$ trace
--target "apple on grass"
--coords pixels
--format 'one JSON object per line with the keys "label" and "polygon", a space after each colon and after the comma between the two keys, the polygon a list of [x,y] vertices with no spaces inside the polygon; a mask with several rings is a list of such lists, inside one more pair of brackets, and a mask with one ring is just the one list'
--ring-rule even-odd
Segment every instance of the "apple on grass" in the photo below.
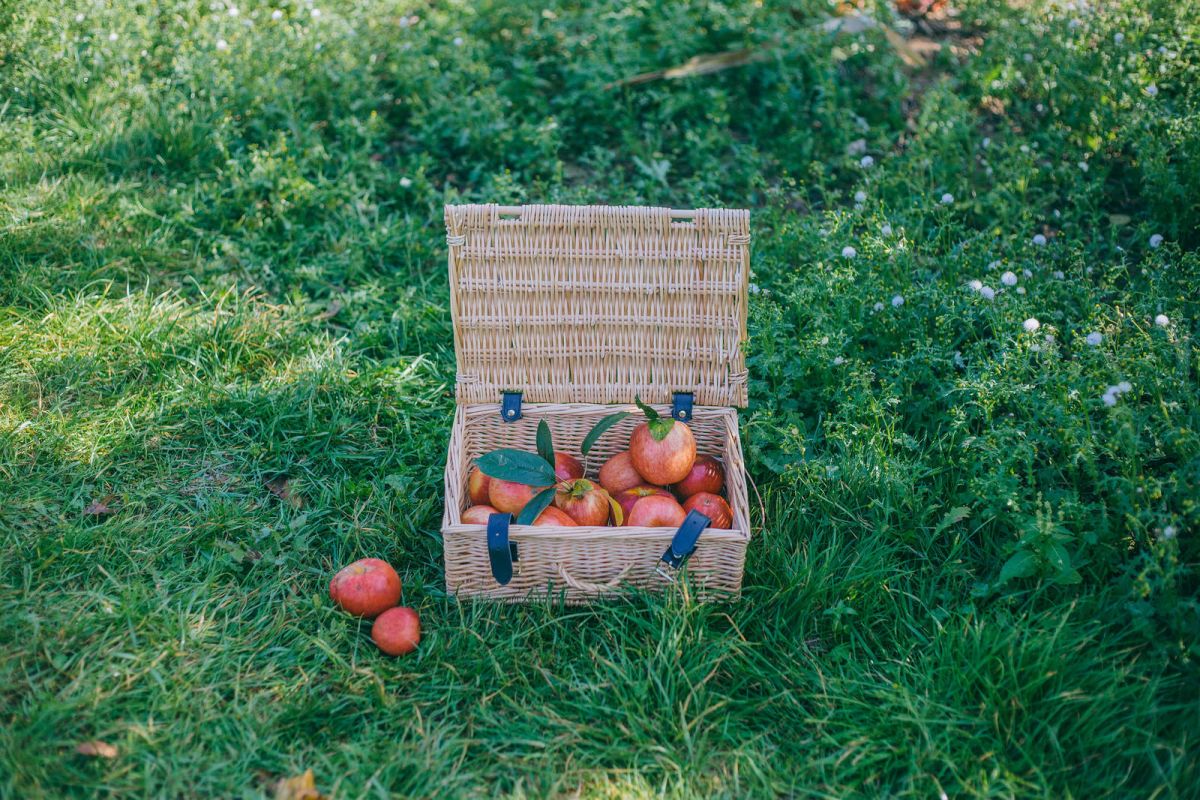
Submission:
{"label": "apple on grass", "polygon": [[381,651],[394,657],[415,651],[420,641],[421,631],[419,616],[415,610],[409,607],[393,607],[381,613],[372,626],[371,638]]}
{"label": "apple on grass", "polygon": [[344,610],[354,615],[371,618],[397,605],[401,596],[401,581],[395,570],[384,560],[373,558],[365,558],[357,561],[338,571],[330,582],[329,593],[332,600]]}

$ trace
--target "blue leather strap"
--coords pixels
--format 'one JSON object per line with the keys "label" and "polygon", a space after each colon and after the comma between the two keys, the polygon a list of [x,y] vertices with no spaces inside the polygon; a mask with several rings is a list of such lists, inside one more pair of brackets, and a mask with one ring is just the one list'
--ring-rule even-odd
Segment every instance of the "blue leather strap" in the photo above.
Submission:
{"label": "blue leather strap", "polygon": [[693,416],[694,394],[690,392],[677,392],[673,394],[672,413],[672,418],[684,422],[690,422]]}
{"label": "blue leather strap", "polygon": [[489,516],[487,526],[487,541],[490,565],[493,576],[499,585],[506,585],[511,581],[513,574],[513,565],[518,559],[516,542],[509,542],[509,526],[513,517],[508,513],[494,513]]}
{"label": "blue leather strap", "polygon": [[[662,562],[672,570],[678,570],[695,550],[699,538],[702,532],[712,524],[710,518],[696,510],[691,510],[678,529],[669,546],[661,558]],[[660,566],[659,570],[660,574],[670,577]]]}
{"label": "blue leather strap", "polygon": [[501,418],[503,422],[513,422],[520,419],[522,415],[521,405],[522,401],[522,392],[502,392]]}

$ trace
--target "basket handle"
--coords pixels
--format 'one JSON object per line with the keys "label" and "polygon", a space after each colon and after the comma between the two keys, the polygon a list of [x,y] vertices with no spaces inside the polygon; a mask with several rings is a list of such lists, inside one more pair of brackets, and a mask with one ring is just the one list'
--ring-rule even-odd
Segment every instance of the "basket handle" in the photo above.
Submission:
{"label": "basket handle", "polygon": [[591,582],[573,577],[567,570],[564,564],[560,562],[558,566],[558,574],[568,586],[578,591],[589,593],[601,593],[614,590],[622,583],[632,569],[632,564],[626,566],[611,579],[604,582]]}

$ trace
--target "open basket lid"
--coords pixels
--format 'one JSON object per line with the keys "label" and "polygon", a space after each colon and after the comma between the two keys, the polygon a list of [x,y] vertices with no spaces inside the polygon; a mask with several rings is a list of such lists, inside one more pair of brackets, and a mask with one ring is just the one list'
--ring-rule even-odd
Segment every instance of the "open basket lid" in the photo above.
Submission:
{"label": "open basket lid", "polygon": [[446,205],[449,277],[457,366],[457,398],[460,403],[497,403],[503,392],[521,392],[526,402],[619,404],[632,402],[637,394],[647,403],[670,403],[674,392],[692,392],[697,405],[746,406],[747,394],[744,352],[749,268],[749,213],[745,210],[707,209],[676,211],[667,208],[537,205],[508,207],[489,205]]}

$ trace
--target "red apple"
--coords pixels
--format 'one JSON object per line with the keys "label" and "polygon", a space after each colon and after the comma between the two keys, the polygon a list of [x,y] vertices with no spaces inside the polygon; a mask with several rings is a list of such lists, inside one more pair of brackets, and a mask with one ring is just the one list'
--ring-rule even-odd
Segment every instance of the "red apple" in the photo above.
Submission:
{"label": "red apple", "polygon": [[543,511],[532,524],[535,526],[560,526],[573,527],[577,526],[576,522],[563,511],[553,506],[549,506]]}
{"label": "red apple", "polygon": [[663,488],[651,486],[647,484],[641,484],[618,494],[615,499],[622,508],[625,519],[627,520],[632,509],[638,500],[644,497],[657,495],[662,496],[670,496],[669,492]]}
{"label": "red apple", "polygon": [[473,504],[487,504],[489,501],[489,486],[491,478],[483,473],[478,467],[474,467],[470,473],[468,479],[468,494]]}
{"label": "red apple", "polygon": [[461,517],[462,524],[472,524],[487,525],[491,514],[498,513],[494,507],[485,504],[471,506],[462,512]]}
{"label": "red apple", "polygon": [[518,514],[533,497],[545,487],[531,487],[524,484],[493,478],[489,484],[489,495],[490,505],[499,511],[514,514]]}
{"label": "red apple", "polygon": [[329,592],[331,599],[344,610],[354,615],[371,618],[394,606],[399,602],[401,594],[401,581],[394,569],[385,561],[373,557],[356,561],[337,572],[330,583]]}
{"label": "red apple", "polygon": [[684,520],[686,513],[676,500],[668,492],[663,495],[653,495],[644,497],[638,500],[633,506],[626,522],[628,526],[643,527],[678,527]]}
{"label": "red apple", "polygon": [[621,492],[645,482],[641,476],[634,467],[631,455],[627,450],[613,456],[600,467],[599,474],[599,483],[614,497]]}
{"label": "red apple", "polygon": [[673,486],[675,493],[682,501],[700,492],[719,494],[724,485],[724,471],[719,461],[709,455],[697,455],[691,469],[685,477]]}
{"label": "red apple", "polygon": [[555,473],[558,480],[562,481],[578,479],[583,477],[584,473],[584,469],[581,463],[577,459],[570,455],[562,452],[555,452]]}
{"label": "red apple", "polygon": [[419,616],[415,610],[409,607],[393,607],[382,613],[374,622],[371,632],[372,639],[382,652],[392,656],[397,656],[409,653],[416,649],[421,635]]}
{"label": "red apple", "polygon": [[572,481],[565,481],[559,484],[554,495],[554,507],[563,511],[578,525],[587,526],[602,526],[607,524],[612,508],[610,495],[599,484],[587,479],[582,478]]}
{"label": "red apple", "polygon": [[729,529],[732,524],[732,510],[726,501],[718,495],[706,492],[700,492],[687,499],[683,505],[683,509],[690,512],[693,508],[708,517],[711,521],[710,527],[718,529]]}
{"label": "red apple", "polygon": [[638,424],[631,436],[629,453],[634,467],[646,482],[658,485],[668,485],[680,481],[688,475],[696,458],[696,442],[687,423],[673,421],[669,433],[660,441],[654,439],[647,423]]}

